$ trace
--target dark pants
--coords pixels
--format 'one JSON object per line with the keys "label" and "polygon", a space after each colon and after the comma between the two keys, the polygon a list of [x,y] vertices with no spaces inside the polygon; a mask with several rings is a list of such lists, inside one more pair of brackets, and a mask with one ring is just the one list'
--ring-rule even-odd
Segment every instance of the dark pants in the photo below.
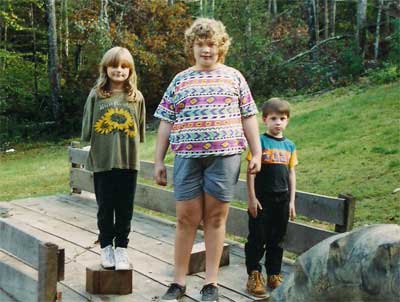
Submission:
{"label": "dark pants", "polygon": [[112,244],[115,238],[115,247],[127,247],[128,243],[128,238],[131,228],[131,221],[133,213],[133,207],[137,176],[137,171],[133,170],[119,169],[112,169],[111,171],[97,172],[94,173],[94,181],[95,193],[98,206],[97,218],[97,222],[99,230],[99,241],[102,248]]}
{"label": "dark pants", "polygon": [[283,255],[283,250],[281,244],[286,233],[289,216],[289,205],[290,195],[287,191],[282,193],[270,193],[258,199],[262,205],[263,210],[258,210],[258,215],[254,219],[249,213],[249,234],[245,245],[246,265],[248,274],[255,270],[261,272],[262,268],[260,262],[265,253],[265,264],[267,275],[280,274]]}

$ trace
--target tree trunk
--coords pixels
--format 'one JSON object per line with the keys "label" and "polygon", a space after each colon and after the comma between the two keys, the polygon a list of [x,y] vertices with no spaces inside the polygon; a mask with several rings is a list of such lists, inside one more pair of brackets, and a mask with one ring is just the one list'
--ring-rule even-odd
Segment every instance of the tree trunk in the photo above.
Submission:
{"label": "tree trunk", "polygon": [[328,0],[324,0],[324,39],[328,39],[329,35],[329,11]]}
{"label": "tree trunk", "polygon": [[174,4],[174,0],[168,0],[167,2],[168,6],[170,6]]}
{"label": "tree trunk", "polygon": [[64,54],[65,58],[68,58],[69,54],[69,28],[68,9],[68,0],[63,0],[63,4],[64,4],[63,8],[64,16],[65,37],[64,36],[65,40]]}
{"label": "tree trunk", "polygon": [[320,41],[319,40],[319,22],[319,0],[314,0],[314,18],[315,24],[316,42]]}
{"label": "tree trunk", "polygon": [[251,43],[252,32],[251,11],[250,0],[247,0],[246,2],[245,11],[247,20],[245,32],[246,34],[246,56],[248,60],[250,57],[250,51],[251,47],[250,43]]}
{"label": "tree trunk", "polygon": [[54,121],[58,122],[59,115],[60,111],[59,94],[60,90],[60,85],[58,67],[57,42],[56,24],[55,5],[55,0],[47,0],[47,7],[46,7],[48,22],[48,73],[50,84],[51,95],[52,103],[52,110]]}
{"label": "tree trunk", "polygon": [[38,79],[37,64],[37,58],[36,51],[37,53],[36,33],[36,29],[34,21],[35,14],[34,13],[34,7],[32,2],[31,5],[30,9],[31,25],[32,34],[33,46],[33,51],[34,71],[33,77],[34,81],[34,96],[35,102],[36,104],[38,93]]}
{"label": "tree trunk", "polygon": [[[316,32],[315,23],[316,25],[315,18],[316,15],[315,10],[316,6],[315,5],[315,0],[307,0],[307,12],[309,40],[309,49],[313,49],[313,48],[316,44],[317,39],[316,38]],[[318,56],[316,47],[311,53],[311,60],[315,63],[317,60],[317,56]]]}
{"label": "tree trunk", "polygon": [[330,4],[330,13],[329,18],[330,18],[329,22],[330,26],[330,35],[331,37],[335,36],[335,29],[336,11],[336,0],[329,0]]}
{"label": "tree trunk", "polygon": [[378,15],[377,13],[376,30],[374,47],[374,60],[377,61],[379,53],[379,48],[380,34],[380,30],[381,16],[383,5],[383,0],[379,0]]}
{"label": "tree trunk", "polygon": [[277,1],[275,0],[273,0],[273,15],[276,15],[278,12]]}
{"label": "tree trunk", "polygon": [[358,0],[357,5],[357,19],[356,38],[356,42],[359,48],[359,51],[363,59],[365,55],[366,37],[366,22],[367,4],[367,0]]}

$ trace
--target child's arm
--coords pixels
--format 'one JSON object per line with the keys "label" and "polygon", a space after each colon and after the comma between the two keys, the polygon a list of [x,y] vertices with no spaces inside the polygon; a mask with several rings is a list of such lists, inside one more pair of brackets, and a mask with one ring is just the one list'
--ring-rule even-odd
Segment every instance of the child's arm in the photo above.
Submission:
{"label": "child's arm", "polygon": [[[255,218],[257,217],[257,213],[258,209],[262,210],[262,208],[261,204],[256,197],[254,185],[255,178],[255,174],[252,174],[248,172],[247,175],[247,181],[248,201],[248,210],[252,217]],[[250,165],[250,160],[249,163]]]}
{"label": "child's arm", "polygon": [[250,148],[251,154],[252,152],[252,157],[248,164],[248,173],[255,174],[260,171],[261,167],[261,145],[259,136],[259,132],[258,123],[256,115],[251,115],[253,116],[246,117],[242,119],[244,134],[246,138]]}
{"label": "child's arm", "polygon": [[165,121],[161,120],[158,130],[156,147],[155,154],[155,161],[154,176],[156,183],[163,186],[167,186],[167,175],[166,168],[164,163],[164,159],[169,145],[169,136],[172,128],[172,124]]}
{"label": "child's arm", "polygon": [[290,191],[290,195],[289,212],[290,220],[294,220],[296,216],[295,206],[295,202],[296,184],[296,177],[295,168],[293,167],[289,169],[289,181]]}

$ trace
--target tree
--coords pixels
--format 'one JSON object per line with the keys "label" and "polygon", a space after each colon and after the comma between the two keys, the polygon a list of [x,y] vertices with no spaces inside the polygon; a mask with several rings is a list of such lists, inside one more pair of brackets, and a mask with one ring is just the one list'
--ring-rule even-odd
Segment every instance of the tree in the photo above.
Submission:
{"label": "tree", "polygon": [[377,61],[379,52],[380,31],[380,27],[382,10],[384,2],[383,0],[379,0],[379,4],[377,16],[376,27],[375,39],[374,48],[374,60]]}
{"label": "tree", "polygon": [[59,120],[60,106],[59,100],[60,86],[58,67],[57,42],[56,22],[55,5],[55,0],[47,0],[47,7],[46,5],[48,24],[48,73],[50,84],[53,117],[56,122]]}
{"label": "tree", "polygon": [[357,5],[357,14],[356,35],[356,42],[359,49],[359,53],[363,59],[365,55],[366,39],[366,30],[367,4],[367,0],[358,0]]}
{"label": "tree", "polygon": [[307,18],[309,37],[309,49],[314,49],[311,53],[311,57],[313,62],[317,62],[317,49],[313,47],[315,46],[317,42],[317,38],[316,17],[316,4],[315,0],[307,0]]}

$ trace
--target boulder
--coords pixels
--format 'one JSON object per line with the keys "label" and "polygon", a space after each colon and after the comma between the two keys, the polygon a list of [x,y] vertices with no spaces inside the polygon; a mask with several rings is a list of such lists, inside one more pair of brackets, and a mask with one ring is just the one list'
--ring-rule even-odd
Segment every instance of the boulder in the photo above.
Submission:
{"label": "boulder", "polygon": [[400,302],[400,225],[382,224],[361,227],[352,231],[335,235],[319,243],[301,255],[296,261],[294,270],[284,281],[280,287],[273,291],[270,301],[281,302],[327,302],[341,302],[345,301],[360,302]]}

